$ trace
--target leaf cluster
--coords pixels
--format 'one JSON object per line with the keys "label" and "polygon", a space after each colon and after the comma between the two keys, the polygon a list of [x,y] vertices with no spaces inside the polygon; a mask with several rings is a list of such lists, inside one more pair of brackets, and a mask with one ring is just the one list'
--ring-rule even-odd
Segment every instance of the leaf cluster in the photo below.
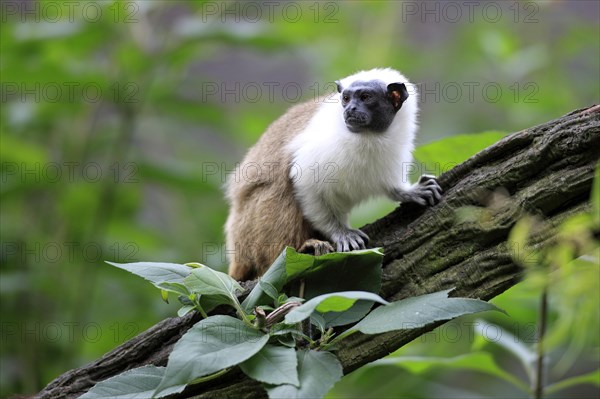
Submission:
{"label": "leaf cluster", "polygon": [[[334,352],[344,338],[355,333],[378,334],[396,330],[417,328],[442,320],[448,320],[462,315],[488,310],[501,310],[486,302],[473,299],[448,297],[448,290],[390,303],[380,297],[382,251],[375,249],[313,256],[299,253],[287,247],[241,304],[238,298],[243,290],[239,283],[226,274],[197,263],[177,264],[143,262],[128,264],[111,264],[145,278],[162,291],[165,301],[170,293],[175,293],[182,304],[179,315],[195,310],[203,314],[203,319],[190,328],[175,345],[166,367],[147,366],[131,370],[97,384],[81,398],[131,397],[137,395],[159,398],[182,392],[188,385],[201,383],[220,376],[237,366],[249,377],[262,383],[270,398],[321,398],[343,375],[342,366]],[[222,314],[208,316],[209,312],[219,305],[231,306],[237,317]],[[298,281],[303,285],[303,298],[288,295]],[[374,304],[381,305],[372,310]]]}

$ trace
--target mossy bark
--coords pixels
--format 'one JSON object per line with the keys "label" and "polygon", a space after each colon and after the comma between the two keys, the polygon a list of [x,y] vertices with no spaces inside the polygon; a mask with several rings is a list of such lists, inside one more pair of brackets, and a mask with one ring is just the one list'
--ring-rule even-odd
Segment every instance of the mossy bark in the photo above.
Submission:
{"label": "mossy bark", "polygon": [[[518,282],[524,270],[514,262],[515,251],[524,251],[508,241],[508,234],[516,222],[525,215],[533,215],[539,220],[531,244],[538,248],[553,242],[558,225],[569,216],[588,209],[593,177],[600,153],[600,105],[575,111],[561,118],[510,135],[439,177],[445,196],[438,206],[425,209],[409,204],[400,207],[382,219],[364,227],[373,245],[385,247],[382,296],[391,301],[455,287],[453,295],[489,300]],[[88,365],[67,372],[53,381],[38,395],[42,398],[70,398],[79,396],[96,383],[126,370],[148,364],[165,365],[173,344],[200,318],[194,314],[179,318],[171,318],[161,322]],[[437,326],[437,325],[373,336],[355,334],[346,339],[338,353],[346,374],[371,361],[381,358]],[[260,384],[245,377],[237,368],[221,377],[203,384],[190,387],[177,397],[220,398],[258,398],[267,396]]]}

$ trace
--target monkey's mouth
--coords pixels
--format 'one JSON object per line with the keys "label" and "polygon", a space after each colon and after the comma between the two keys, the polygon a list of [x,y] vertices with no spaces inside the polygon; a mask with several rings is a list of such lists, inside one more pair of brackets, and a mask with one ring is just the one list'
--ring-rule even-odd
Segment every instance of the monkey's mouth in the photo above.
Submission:
{"label": "monkey's mouth", "polygon": [[358,114],[350,114],[345,116],[345,122],[346,126],[351,132],[355,132],[368,125],[368,119],[366,115]]}

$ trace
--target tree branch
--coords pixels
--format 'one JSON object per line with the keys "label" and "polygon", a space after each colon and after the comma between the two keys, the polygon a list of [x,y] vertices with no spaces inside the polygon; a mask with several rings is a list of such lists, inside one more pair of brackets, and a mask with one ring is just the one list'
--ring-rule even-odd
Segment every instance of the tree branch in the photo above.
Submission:
{"label": "tree branch", "polygon": [[[512,261],[515,251],[523,250],[508,242],[508,232],[523,215],[536,215],[541,221],[532,238],[533,246],[542,247],[552,242],[558,225],[571,215],[588,209],[592,183],[600,146],[600,106],[596,105],[587,109],[577,110],[561,118],[508,136],[439,177],[439,181],[444,191],[444,198],[437,206],[425,209],[409,204],[403,205],[382,219],[364,227],[373,245],[385,247],[382,296],[391,301],[455,287],[454,295],[489,300],[519,282],[523,269]],[[96,383],[126,370],[148,364],[165,365],[174,344],[199,318],[195,313],[181,318],[166,319],[88,365],[67,372],[53,381],[38,396],[42,398],[70,398],[79,396]],[[386,355],[440,324],[374,336],[355,334],[346,339],[337,353],[346,373]],[[267,397],[260,384],[247,378],[237,368],[221,377],[200,385],[188,387],[179,397],[217,398],[222,397],[251,398]],[[477,219],[460,220],[456,211],[464,207],[478,215]]]}

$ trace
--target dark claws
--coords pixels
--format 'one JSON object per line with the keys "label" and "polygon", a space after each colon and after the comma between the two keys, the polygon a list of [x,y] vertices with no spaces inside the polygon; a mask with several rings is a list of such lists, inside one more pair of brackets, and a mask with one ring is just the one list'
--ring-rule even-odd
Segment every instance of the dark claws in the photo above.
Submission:
{"label": "dark claws", "polygon": [[406,191],[398,189],[393,191],[392,196],[400,202],[413,202],[423,206],[433,206],[441,200],[442,196],[442,190],[434,176],[424,175],[419,178],[418,183],[413,186],[410,190]]}
{"label": "dark claws", "polygon": [[338,252],[346,252],[354,250],[365,249],[368,242],[369,238],[365,233],[357,229],[352,229],[345,231],[341,232],[332,236],[332,240],[336,243],[336,247]]}
{"label": "dark claws", "polygon": [[298,252],[310,254],[316,256],[320,256],[329,253],[334,252],[334,247],[328,242],[315,239],[309,239],[299,248]]}

